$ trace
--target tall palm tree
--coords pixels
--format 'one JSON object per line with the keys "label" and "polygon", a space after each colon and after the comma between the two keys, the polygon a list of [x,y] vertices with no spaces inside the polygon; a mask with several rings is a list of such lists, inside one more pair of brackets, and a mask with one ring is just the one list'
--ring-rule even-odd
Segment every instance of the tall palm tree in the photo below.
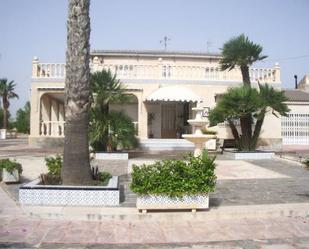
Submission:
{"label": "tall palm tree", "polygon": [[91,174],[89,158],[88,130],[89,114],[89,109],[91,104],[90,89],[90,84],[89,53],[90,47],[89,43],[90,31],[90,25],[89,10],[90,0],[69,0],[69,6],[67,24],[67,41],[66,64],[65,93],[65,113],[66,117],[64,149],[64,160],[61,174],[63,183],[67,185],[83,185],[91,183]]}
{"label": "tall palm tree", "polygon": [[18,95],[14,92],[16,84],[12,81],[8,82],[9,81],[5,78],[1,78],[3,79],[0,79],[0,96],[2,97],[3,111],[3,128],[6,129],[7,129],[8,125],[8,111],[10,104],[9,99],[16,98],[18,98]]}
{"label": "tall palm tree", "polygon": [[253,43],[250,39],[243,34],[239,35],[239,36],[232,38],[223,45],[222,52],[222,59],[220,60],[221,70],[231,70],[238,66],[241,70],[242,75],[243,83],[250,86],[251,84],[249,73],[249,68],[254,62],[268,58],[264,55],[261,55],[263,48],[261,45]]}

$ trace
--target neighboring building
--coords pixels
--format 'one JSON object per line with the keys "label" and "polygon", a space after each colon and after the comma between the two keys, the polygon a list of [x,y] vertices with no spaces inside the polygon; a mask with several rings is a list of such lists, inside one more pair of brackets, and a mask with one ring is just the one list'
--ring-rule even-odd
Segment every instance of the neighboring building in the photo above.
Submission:
{"label": "neighboring building", "polygon": [[[191,115],[191,108],[201,101],[203,106],[213,108],[217,96],[225,92],[230,87],[242,84],[241,71],[237,69],[222,72],[219,68],[220,54],[187,52],[149,51],[123,51],[103,50],[91,52],[91,71],[110,69],[127,86],[127,93],[135,96],[135,103],[110,106],[115,110],[124,110],[133,120],[138,130],[138,136],[143,144],[152,139],[174,139],[175,144],[184,140],[179,139],[182,133],[190,133],[191,129],[187,122]],[[31,133],[28,142],[38,145],[49,145],[61,142],[64,135],[63,131],[65,119],[64,110],[64,89],[65,65],[60,63],[42,63],[34,57],[32,69],[31,104]],[[279,150],[282,144],[281,129],[281,119],[270,114],[266,116],[261,136],[261,146]],[[280,68],[277,63],[273,68],[250,68],[250,73],[252,85],[256,86],[257,82],[268,83],[276,88],[281,89]],[[214,128],[218,133],[220,139],[232,137],[228,125],[222,124]]]}

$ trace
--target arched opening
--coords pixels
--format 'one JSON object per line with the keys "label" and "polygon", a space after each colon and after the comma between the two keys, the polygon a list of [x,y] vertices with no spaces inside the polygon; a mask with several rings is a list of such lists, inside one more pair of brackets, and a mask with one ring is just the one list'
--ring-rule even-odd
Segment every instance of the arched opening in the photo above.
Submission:
{"label": "arched opening", "polygon": [[49,92],[41,95],[40,101],[40,113],[39,132],[40,136],[55,137],[64,137],[64,124],[65,120],[64,107],[64,94],[57,92]]}

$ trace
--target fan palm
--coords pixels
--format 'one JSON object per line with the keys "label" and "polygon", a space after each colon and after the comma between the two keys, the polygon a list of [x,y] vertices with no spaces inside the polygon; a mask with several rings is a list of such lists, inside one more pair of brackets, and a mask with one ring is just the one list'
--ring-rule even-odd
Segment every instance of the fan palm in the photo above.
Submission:
{"label": "fan palm", "polygon": [[260,101],[260,108],[259,113],[256,114],[255,117],[257,121],[255,127],[253,134],[252,141],[252,148],[256,148],[259,136],[260,136],[261,128],[263,124],[265,116],[267,112],[271,112],[274,116],[279,117],[279,115],[283,116],[287,116],[287,115],[290,110],[286,104],[284,103],[288,100],[283,91],[281,91],[275,90],[272,86],[271,88],[268,84],[260,85],[259,83],[259,87],[260,91],[259,93]]}
{"label": "fan palm", "polygon": [[109,111],[109,103],[122,102],[128,100],[128,97],[124,93],[125,88],[119,79],[116,78],[116,73],[114,76],[110,70],[104,70],[98,71],[91,74],[91,85],[94,101],[95,99],[95,107],[100,108],[106,115]]}
{"label": "fan palm", "polygon": [[8,111],[10,104],[9,99],[15,98],[19,98],[17,94],[14,92],[16,84],[15,85],[14,81],[9,81],[5,78],[1,78],[3,79],[0,79],[0,96],[2,97],[3,111],[3,128],[6,129],[7,129],[8,125]]}
{"label": "fan palm", "polygon": [[[266,113],[270,112],[277,117],[280,115],[286,116],[289,111],[288,107],[284,102],[287,100],[283,92],[274,89],[267,84],[260,86],[260,91],[254,88],[251,88],[247,86],[243,86],[229,89],[227,93],[222,96],[215,108],[211,110],[209,115],[210,125],[213,126],[226,121],[230,125],[234,137],[237,142],[238,148],[240,150],[244,150],[248,151],[256,149],[258,140]],[[252,134],[246,134],[247,130],[244,128],[246,125],[246,118],[248,114],[253,114],[253,117],[257,120]],[[241,128],[241,135],[236,128],[235,121],[239,120]]]}
{"label": "fan palm", "polygon": [[243,83],[247,85],[251,84],[249,73],[249,68],[254,62],[268,58],[264,55],[261,55],[263,48],[261,45],[253,43],[249,38],[242,34],[227,41],[223,46],[222,53],[222,59],[220,60],[221,70],[233,70],[236,66],[240,67],[242,75]]}
{"label": "fan palm", "polygon": [[[110,115],[113,114],[109,112],[109,105],[112,103],[117,103],[130,102],[131,98],[124,93],[125,87],[121,82],[110,70],[104,70],[98,71],[92,74],[91,75],[91,85],[92,93],[94,101],[94,105],[91,111],[90,130],[90,135],[91,143],[95,150],[100,150],[104,151],[114,149],[115,146],[111,146],[111,138],[110,133],[112,128],[110,124],[115,122],[112,120],[117,120],[121,123],[127,123],[127,127],[133,125],[131,120],[127,122],[127,117],[119,113],[119,120],[117,115]],[[133,137],[135,133],[133,129]]]}

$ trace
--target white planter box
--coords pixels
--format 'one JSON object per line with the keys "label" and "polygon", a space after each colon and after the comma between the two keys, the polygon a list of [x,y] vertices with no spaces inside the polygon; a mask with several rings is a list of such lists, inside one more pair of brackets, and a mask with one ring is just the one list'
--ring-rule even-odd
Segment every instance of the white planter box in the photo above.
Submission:
{"label": "white planter box", "polygon": [[20,177],[19,173],[17,169],[13,170],[12,173],[9,172],[5,169],[3,169],[2,172],[2,181],[6,183],[17,182],[19,182]]}
{"label": "white planter box", "polygon": [[110,152],[112,153],[108,152],[96,152],[95,155],[95,159],[108,160],[128,160],[129,156],[128,157],[128,153],[116,153]]}
{"label": "white planter box", "polygon": [[270,151],[270,152],[265,151],[247,152],[237,152],[224,150],[224,154],[225,153],[230,157],[233,159],[238,160],[258,160],[267,159],[271,159],[274,157],[275,153]]}
{"label": "white planter box", "polygon": [[195,213],[197,209],[208,209],[209,207],[209,196],[210,195],[207,194],[203,195],[185,196],[182,198],[171,198],[167,196],[161,195],[150,195],[138,196],[136,205],[138,210],[143,212],[144,213],[148,212],[146,210],[163,209],[161,210],[168,209],[191,209],[193,213],[194,211]]}
{"label": "white planter box", "polygon": [[0,129],[0,139],[6,139],[6,129]]}
{"label": "white planter box", "polygon": [[113,176],[110,180],[108,186],[77,186],[55,185],[39,185],[40,179],[35,180],[19,188],[19,203],[27,205],[45,205],[86,206],[118,206],[120,201],[120,197],[118,180],[118,176]]}

